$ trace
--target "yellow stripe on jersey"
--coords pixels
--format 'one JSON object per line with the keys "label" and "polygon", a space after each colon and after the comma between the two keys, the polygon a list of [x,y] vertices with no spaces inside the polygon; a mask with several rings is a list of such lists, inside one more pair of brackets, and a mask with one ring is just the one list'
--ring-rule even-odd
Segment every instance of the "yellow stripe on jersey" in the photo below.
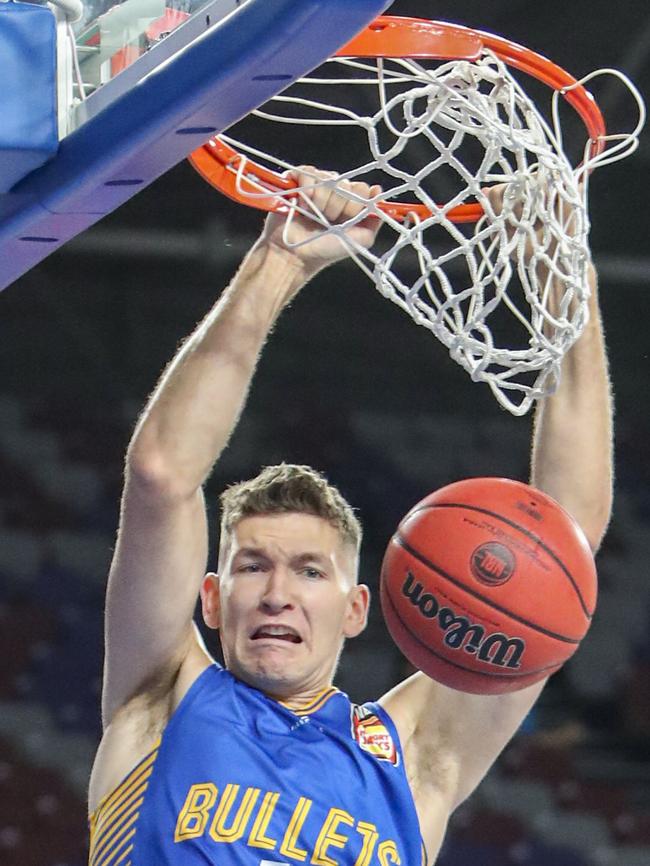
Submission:
{"label": "yellow stripe on jersey", "polygon": [[[114,841],[113,845],[92,859],[93,866],[112,866],[124,853],[128,844],[133,838],[136,832],[136,828],[131,828],[128,833],[124,834],[128,827],[125,827],[118,835]],[[139,816],[139,812],[135,814],[134,821]]]}
{"label": "yellow stripe on jersey", "polygon": [[134,808],[138,808],[141,804],[147,787],[152,768],[150,768],[142,779],[134,783],[134,788],[130,787],[125,790],[123,799],[114,803],[111,808],[110,812],[101,814],[95,824],[91,836],[91,853],[113,832],[115,828],[121,826],[126,818],[131,814]]}
{"label": "yellow stripe on jersey", "polygon": [[91,852],[90,861],[93,864],[98,863],[108,850],[114,846],[117,840],[123,833],[128,828],[132,825],[139,815],[139,809],[143,802],[144,798],[140,797],[131,806],[128,810],[124,812],[119,821],[110,827],[105,828],[100,835],[96,835],[93,840],[90,851]]}
{"label": "yellow stripe on jersey", "polygon": [[300,715],[309,715],[316,712],[335,694],[340,691],[334,686],[329,686],[320,691],[311,702],[304,706],[293,704],[289,702],[279,701],[281,705]]}
{"label": "yellow stripe on jersey", "polygon": [[124,866],[131,866],[131,858],[125,863],[126,858],[132,853],[133,849],[133,845],[130,845],[122,854],[118,859],[114,861],[113,866],[120,866],[121,863]]}
{"label": "yellow stripe on jersey", "polygon": [[132,825],[136,823],[157,755],[160,742],[159,737],[152,751],[147,754],[114,790],[102,799],[98,807],[90,816],[90,843],[89,866],[130,866],[130,853],[133,848],[133,838],[137,829]]}
{"label": "yellow stripe on jersey", "polygon": [[100,801],[97,807],[91,816],[91,821],[97,818],[102,810],[107,809],[113,801],[119,797],[123,791],[133,780],[137,774],[153,764],[155,760],[161,740],[160,736],[155,742],[151,751],[145,755],[142,759],[114,790],[103,797]]}
{"label": "yellow stripe on jersey", "polygon": [[120,800],[114,802],[108,810],[101,813],[96,820],[94,825],[93,832],[94,836],[104,835],[115,822],[122,819],[123,814],[133,803],[136,800],[143,795],[146,790],[149,778],[153,769],[151,766],[143,775],[133,782],[133,785],[125,789],[123,796]]}

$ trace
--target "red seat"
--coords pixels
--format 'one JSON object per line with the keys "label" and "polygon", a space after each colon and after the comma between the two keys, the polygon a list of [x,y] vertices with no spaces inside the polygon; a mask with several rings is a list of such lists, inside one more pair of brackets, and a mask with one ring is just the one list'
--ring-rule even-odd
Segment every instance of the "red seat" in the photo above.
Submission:
{"label": "red seat", "polygon": [[645,845],[650,847],[650,812],[635,813],[630,811],[621,813],[613,823],[612,830],[617,839],[627,845],[640,846]]}
{"label": "red seat", "polygon": [[528,837],[525,826],[516,816],[487,809],[480,809],[470,817],[467,825],[462,834],[464,839],[479,844],[493,845],[505,849],[523,841]]}
{"label": "red seat", "polygon": [[30,663],[32,647],[40,642],[47,642],[53,639],[56,629],[55,615],[46,609],[27,603],[10,603],[0,607],[0,658],[4,659],[0,671],[0,696],[12,696],[16,694],[15,683],[16,677],[25,672]]}
{"label": "red seat", "polygon": [[569,781],[564,781],[555,787],[555,792],[558,804],[566,809],[583,812],[593,812],[614,823],[620,815],[629,811],[629,804],[626,790],[623,786],[605,782],[574,779]]}
{"label": "red seat", "polygon": [[65,780],[56,771],[33,767],[20,759],[7,741],[0,741],[0,862],[5,866],[41,866],[45,863],[66,862],[84,862],[87,858],[87,823],[85,802],[67,787]]}

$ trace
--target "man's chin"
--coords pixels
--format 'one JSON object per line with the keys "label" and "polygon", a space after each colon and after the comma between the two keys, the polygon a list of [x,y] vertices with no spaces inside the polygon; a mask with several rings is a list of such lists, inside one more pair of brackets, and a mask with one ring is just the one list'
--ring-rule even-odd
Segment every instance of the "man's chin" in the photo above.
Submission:
{"label": "man's chin", "polygon": [[292,671],[287,668],[274,665],[258,665],[251,667],[235,665],[228,668],[233,675],[250,686],[270,696],[281,698],[289,697],[300,688],[300,679],[296,674],[295,667]]}

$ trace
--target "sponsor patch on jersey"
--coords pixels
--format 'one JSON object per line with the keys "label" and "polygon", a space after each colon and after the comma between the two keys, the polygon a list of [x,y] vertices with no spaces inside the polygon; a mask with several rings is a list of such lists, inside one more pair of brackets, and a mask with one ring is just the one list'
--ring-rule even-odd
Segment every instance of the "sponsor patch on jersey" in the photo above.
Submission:
{"label": "sponsor patch on jersey", "polygon": [[385,760],[397,767],[398,761],[398,753],[390,732],[377,715],[362,707],[354,706],[352,713],[352,731],[354,738],[362,749],[380,760]]}

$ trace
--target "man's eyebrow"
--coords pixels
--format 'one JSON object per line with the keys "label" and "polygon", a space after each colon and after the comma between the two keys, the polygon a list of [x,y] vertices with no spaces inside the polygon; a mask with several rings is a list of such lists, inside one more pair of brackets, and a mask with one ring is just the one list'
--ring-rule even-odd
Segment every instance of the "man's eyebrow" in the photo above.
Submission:
{"label": "man's eyebrow", "polygon": [[243,558],[263,558],[268,559],[268,555],[262,548],[250,547],[245,547],[238,550],[235,555],[234,559]]}
{"label": "man's eyebrow", "polygon": [[[290,561],[292,565],[297,566],[303,565],[310,562],[317,563],[323,567],[327,566],[330,563],[328,557],[317,551],[307,551],[291,557]],[[270,560],[270,556],[263,548],[255,547],[243,547],[236,552],[233,561],[238,561],[242,559],[259,559]]]}
{"label": "man's eyebrow", "polygon": [[322,565],[327,565],[329,561],[327,557],[321,553],[317,552],[306,552],[294,556],[291,560],[292,564],[303,564],[309,562],[316,562]]}

